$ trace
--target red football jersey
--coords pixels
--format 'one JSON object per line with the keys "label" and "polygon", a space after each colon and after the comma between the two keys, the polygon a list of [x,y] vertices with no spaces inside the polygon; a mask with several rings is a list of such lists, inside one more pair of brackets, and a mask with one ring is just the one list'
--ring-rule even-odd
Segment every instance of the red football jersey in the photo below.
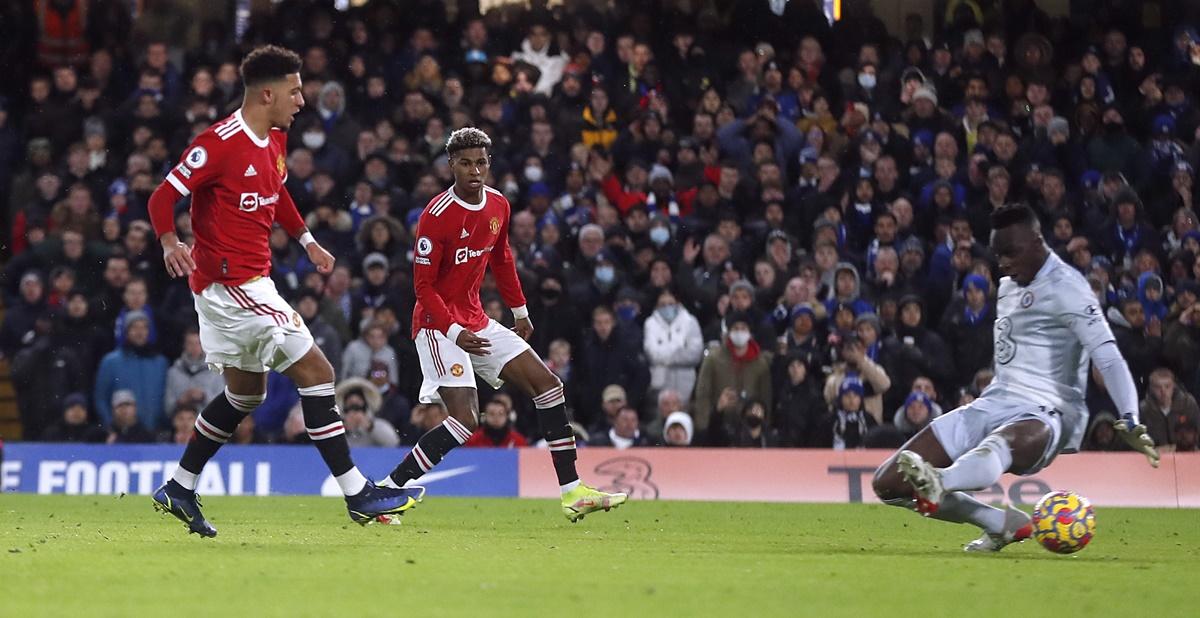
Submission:
{"label": "red football jersey", "polygon": [[482,204],[470,204],[456,195],[453,187],[431,199],[419,218],[416,230],[417,241],[414,253],[414,285],[416,300],[413,321],[413,337],[421,328],[437,330],[445,334],[454,323],[473,332],[487,326],[488,318],[481,306],[479,292],[486,267],[490,264],[503,300],[510,308],[523,307],[525,303],[508,240],[510,204],[498,190],[484,185]]}
{"label": "red football jersey", "polygon": [[271,268],[269,238],[286,177],[286,132],[273,128],[267,139],[260,139],[246,126],[240,110],[205,130],[187,148],[179,164],[167,174],[166,180],[183,195],[192,195],[191,212],[194,245],[192,253],[196,266],[189,281],[192,290],[198,293],[214,282],[237,285],[257,276],[268,276]]}

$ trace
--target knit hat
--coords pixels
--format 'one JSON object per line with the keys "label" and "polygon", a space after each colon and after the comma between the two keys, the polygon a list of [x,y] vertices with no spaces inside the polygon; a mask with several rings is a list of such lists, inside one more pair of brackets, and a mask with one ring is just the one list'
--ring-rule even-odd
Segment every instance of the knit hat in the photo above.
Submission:
{"label": "knit hat", "polygon": [[1047,128],[1049,133],[1062,133],[1068,136],[1070,135],[1069,121],[1065,117],[1059,116],[1055,116],[1050,121]]}
{"label": "knit hat", "polygon": [[915,402],[920,402],[924,404],[929,412],[933,413],[933,402],[924,392],[918,391],[912,391],[905,400],[904,405],[905,409],[911,404]]}
{"label": "knit hat", "polygon": [[938,106],[938,98],[933,89],[928,86],[921,86],[915,90],[912,96],[914,102],[920,99],[928,99],[934,106]]}
{"label": "knit hat", "polygon": [[861,397],[865,395],[865,389],[861,380],[856,376],[852,375],[844,378],[839,387],[838,394],[839,398],[848,392],[853,392],[857,394]]}
{"label": "knit hat", "polygon": [[815,323],[816,319],[816,314],[811,304],[807,303],[799,303],[790,311],[790,322],[794,323],[797,318],[802,315],[808,315]]}
{"label": "knit hat", "polygon": [[966,291],[972,288],[983,292],[986,294],[990,288],[987,281],[983,276],[976,274],[969,274],[964,278],[962,287],[965,298]]}
{"label": "knit hat", "polygon": [[694,424],[692,418],[687,412],[681,411],[676,411],[669,414],[664,422],[663,433],[665,437],[668,429],[673,425],[679,425],[684,429],[686,437],[685,444],[691,444],[694,432]]}
{"label": "knit hat", "polygon": [[652,185],[657,180],[666,180],[669,184],[673,185],[674,183],[673,175],[669,168],[661,164],[655,163],[651,169],[648,176],[648,182]]}

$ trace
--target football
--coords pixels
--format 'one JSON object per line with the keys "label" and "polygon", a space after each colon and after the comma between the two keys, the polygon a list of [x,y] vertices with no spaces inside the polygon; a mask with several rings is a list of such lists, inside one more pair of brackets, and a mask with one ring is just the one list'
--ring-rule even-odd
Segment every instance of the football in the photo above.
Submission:
{"label": "football", "polygon": [[1093,538],[1095,531],[1095,517],[1093,508],[1086,498],[1070,491],[1054,491],[1043,496],[1037,503],[1033,512],[1033,535],[1038,542],[1049,551],[1061,554],[1071,554],[1084,548]]}

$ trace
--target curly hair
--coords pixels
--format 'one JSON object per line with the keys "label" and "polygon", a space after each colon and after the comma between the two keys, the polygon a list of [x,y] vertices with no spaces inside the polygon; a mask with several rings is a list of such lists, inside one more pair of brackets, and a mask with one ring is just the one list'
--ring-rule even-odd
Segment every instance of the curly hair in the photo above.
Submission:
{"label": "curly hair", "polygon": [[299,72],[302,66],[302,62],[299,56],[294,52],[285,48],[273,45],[267,45],[253,50],[243,60],[240,67],[243,79],[243,83],[246,88],[262,83],[284,78],[290,74]]}
{"label": "curly hair", "polygon": [[463,127],[452,132],[447,141],[446,148],[447,155],[452,157],[456,153],[465,149],[480,148],[490,150],[492,142],[489,136],[483,131],[474,127]]}

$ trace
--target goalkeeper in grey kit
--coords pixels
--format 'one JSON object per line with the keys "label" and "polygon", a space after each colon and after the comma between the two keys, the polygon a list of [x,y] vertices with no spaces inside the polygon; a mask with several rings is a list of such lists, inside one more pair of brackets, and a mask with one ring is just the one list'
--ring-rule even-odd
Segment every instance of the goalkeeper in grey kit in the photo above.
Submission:
{"label": "goalkeeper in grey kit", "polygon": [[991,246],[1001,270],[994,335],[994,380],[975,401],[933,421],[878,468],[872,486],[882,502],[911,509],[935,519],[976,525],[984,531],[981,537],[965,546],[965,551],[992,552],[1031,536],[1030,516],[1012,506],[1002,509],[981,503],[965,492],[991,487],[1005,472],[1030,476],[1049,465],[1059,453],[1074,453],[1080,446],[1089,420],[1085,399],[1089,361],[1096,366],[1119,413],[1116,430],[1125,442],[1145,455],[1152,466],[1157,467],[1159,455],[1140,420],[1135,384],[1097,300],[1083,276],[1048,249],[1035,213],[1026,205],[1010,205],[993,212]]}

